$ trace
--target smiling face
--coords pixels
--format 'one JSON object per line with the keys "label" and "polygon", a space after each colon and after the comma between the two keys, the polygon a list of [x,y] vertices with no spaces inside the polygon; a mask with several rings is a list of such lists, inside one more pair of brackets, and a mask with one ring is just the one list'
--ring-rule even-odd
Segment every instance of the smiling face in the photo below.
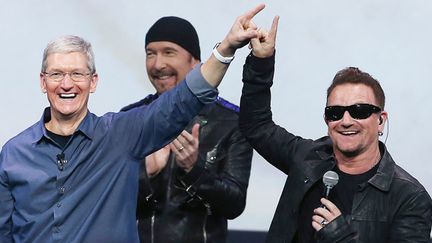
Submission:
{"label": "smiling face", "polygon": [[[376,150],[378,147],[378,132],[383,130],[384,122],[380,122],[380,115],[385,122],[388,114],[384,111],[378,113],[374,113],[369,117],[365,119],[353,119],[347,110],[344,115],[341,120],[333,121],[326,121],[328,126],[328,133],[332,140],[333,144],[333,149],[336,156],[340,154],[346,157],[353,157]],[[327,106],[348,106],[361,103],[366,104],[378,105],[372,89],[364,84],[356,84],[346,83],[335,87],[328,97]]]}
{"label": "smiling face", "polygon": [[174,43],[166,41],[157,41],[155,42],[150,42],[146,48],[146,63],[147,73],[149,78],[156,90],[158,94],[160,94],[173,88],[180,82],[185,79],[186,75],[200,61],[193,57],[190,53],[180,46]]}
{"label": "smiling face", "polygon": [[87,113],[87,105],[90,93],[93,93],[96,89],[98,78],[97,73],[87,75],[84,81],[77,82],[71,79],[70,73],[77,72],[86,74],[90,72],[87,65],[88,64],[86,55],[80,52],[72,52],[68,53],[53,53],[48,55],[46,68],[44,72],[47,73],[57,72],[64,73],[69,73],[60,81],[56,81],[50,78],[48,74],[40,73],[40,85],[43,91],[46,92],[50,104],[51,112],[51,119],[55,121],[66,121],[79,122],[84,118]]}

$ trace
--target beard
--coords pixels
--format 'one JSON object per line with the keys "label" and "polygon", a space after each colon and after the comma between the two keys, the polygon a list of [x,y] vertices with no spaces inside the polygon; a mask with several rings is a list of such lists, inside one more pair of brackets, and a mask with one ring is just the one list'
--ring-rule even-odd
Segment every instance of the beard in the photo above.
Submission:
{"label": "beard", "polygon": [[159,79],[160,77],[167,76],[176,76],[177,74],[176,70],[175,70],[171,68],[165,68],[161,70],[155,69],[150,70],[149,75],[154,79]]}

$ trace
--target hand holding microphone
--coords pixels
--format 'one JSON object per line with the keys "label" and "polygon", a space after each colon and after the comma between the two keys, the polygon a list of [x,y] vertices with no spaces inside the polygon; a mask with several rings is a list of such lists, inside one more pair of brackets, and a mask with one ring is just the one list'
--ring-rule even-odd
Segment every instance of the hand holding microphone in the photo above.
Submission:
{"label": "hand holding microphone", "polygon": [[314,210],[314,214],[312,218],[312,224],[313,228],[317,231],[321,229],[341,214],[340,210],[338,209],[336,205],[331,202],[328,198],[331,189],[338,183],[339,177],[337,173],[333,171],[327,171],[323,177],[323,182],[325,186],[325,191],[324,198],[321,198],[321,206]]}

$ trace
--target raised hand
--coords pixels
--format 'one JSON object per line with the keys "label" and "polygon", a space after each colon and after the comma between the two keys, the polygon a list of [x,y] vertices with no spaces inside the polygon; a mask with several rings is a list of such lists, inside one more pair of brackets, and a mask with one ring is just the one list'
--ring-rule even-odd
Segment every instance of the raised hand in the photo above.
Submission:
{"label": "raised hand", "polygon": [[221,45],[217,48],[221,54],[225,56],[232,56],[238,48],[245,46],[251,39],[259,36],[258,28],[253,22],[252,20],[255,15],[265,8],[265,4],[261,4],[241,15],[241,16],[237,17],[233,25],[223,41],[222,40]]}
{"label": "raised hand", "polygon": [[[258,13],[265,8],[265,4],[261,4],[248,11],[242,15],[236,18],[235,22],[226,36],[223,40],[217,47],[217,51],[221,56],[226,57],[233,57],[237,49],[242,47],[248,43],[249,43],[252,38],[257,38],[260,34],[256,25],[253,23],[252,18]],[[220,83],[229,65],[218,60],[215,55],[211,55],[211,56],[201,67],[201,71],[202,75],[209,84],[214,87],[217,87]]]}
{"label": "raised hand", "polygon": [[192,128],[192,134],[188,133],[187,131],[183,131],[170,145],[171,150],[175,153],[176,157],[176,162],[178,166],[188,172],[191,170],[196,163],[198,158],[199,136],[199,130],[200,124],[195,124]]}
{"label": "raised hand", "polygon": [[259,36],[258,27],[254,24],[252,20],[255,15],[265,8],[265,4],[261,4],[248,11],[244,14],[238,17],[235,21],[230,31],[226,37],[227,41],[235,48],[240,48],[249,43],[250,39],[255,38]]}
{"label": "raised hand", "polygon": [[256,38],[252,38],[251,40],[252,54],[257,57],[262,58],[270,57],[274,54],[276,38],[279,18],[279,16],[275,16],[272,23],[271,29],[272,30],[268,31],[261,29],[259,31],[259,36]]}

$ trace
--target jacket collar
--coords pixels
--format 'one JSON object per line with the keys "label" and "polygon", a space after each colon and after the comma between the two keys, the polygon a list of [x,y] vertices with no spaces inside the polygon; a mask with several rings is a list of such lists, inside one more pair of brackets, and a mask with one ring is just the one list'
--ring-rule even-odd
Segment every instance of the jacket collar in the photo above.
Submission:
{"label": "jacket collar", "polygon": [[395,163],[391,156],[388,152],[385,145],[380,141],[379,144],[380,149],[382,156],[377,172],[368,182],[373,186],[383,191],[389,191],[390,187],[394,174],[395,167]]}
{"label": "jacket collar", "polygon": [[304,161],[304,165],[305,167],[304,172],[306,177],[305,180],[310,180],[314,182],[321,180],[323,175],[326,171],[331,170],[335,167],[336,163],[333,155],[331,138],[327,137],[324,137],[317,140],[314,147],[312,148],[311,153],[308,154]]}
{"label": "jacket collar", "polygon": [[[331,170],[336,166],[336,161],[333,155],[332,143],[330,138],[326,136],[316,141],[317,142],[312,151],[305,159],[305,169],[304,171],[306,178],[311,180],[315,182],[321,179],[323,175],[326,171]],[[393,178],[395,167],[395,163],[391,156],[388,152],[385,145],[380,141],[379,145],[382,156],[377,172],[368,182],[371,185],[382,191],[389,191],[391,183]]]}

